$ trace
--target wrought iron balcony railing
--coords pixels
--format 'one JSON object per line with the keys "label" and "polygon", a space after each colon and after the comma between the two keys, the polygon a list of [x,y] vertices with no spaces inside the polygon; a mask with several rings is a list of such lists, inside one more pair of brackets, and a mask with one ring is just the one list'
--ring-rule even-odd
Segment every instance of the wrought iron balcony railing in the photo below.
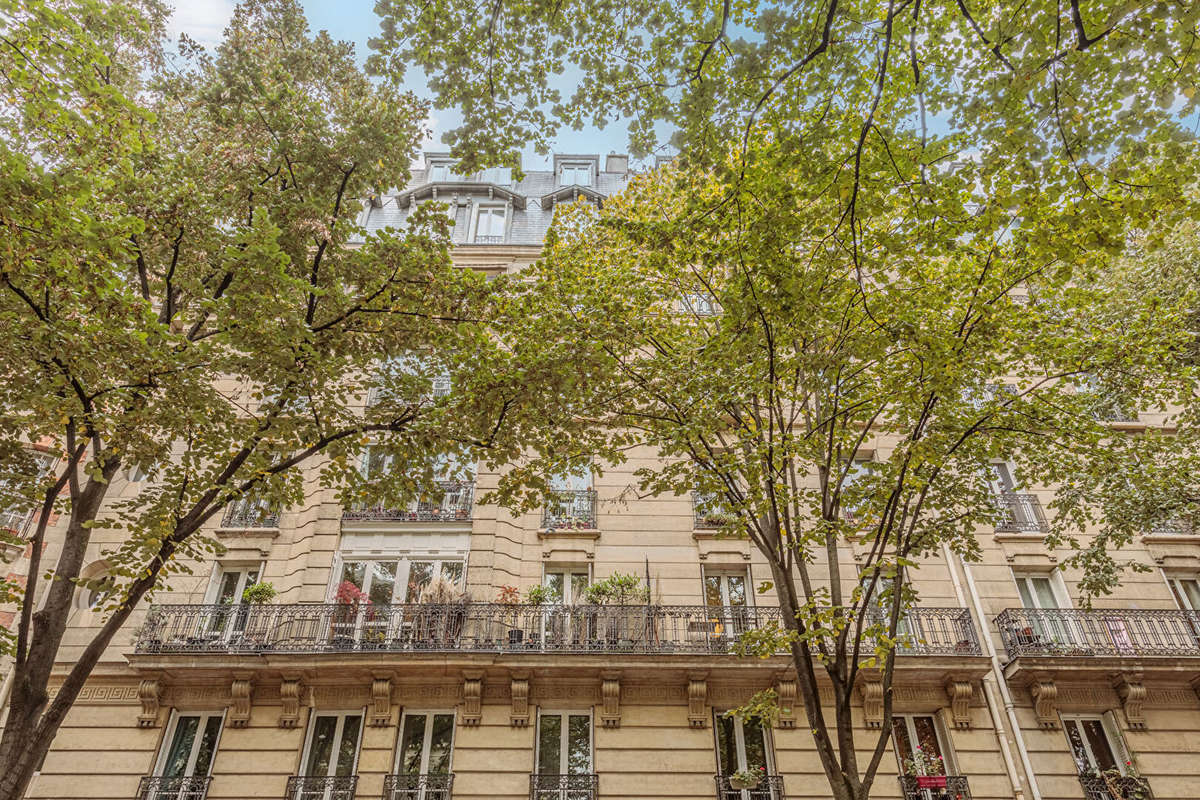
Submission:
{"label": "wrought iron balcony railing", "polygon": [[1085,800],[1153,800],[1153,796],[1148,782],[1145,778],[1129,776],[1101,776],[1080,776],[1080,782],[1084,792]]}
{"label": "wrought iron balcony railing", "polygon": [[598,776],[594,774],[531,774],[530,779],[530,800],[595,800],[598,796]]}
{"label": "wrought iron balcony railing", "polygon": [[[742,632],[783,623],[778,607],[629,605],[623,606],[462,603],[371,605],[339,604],[251,605],[153,605],[137,636],[136,649],[139,653],[268,652],[521,652],[729,654]],[[980,655],[980,647],[966,608],[918,608],[907,611],[896,651],[902,655]]]}
{"label": "wrought iron balcony railing", "polygon": [[1149,532],[1154,535],[1194,535],[1196,532],[1196,526],[1189,520],[1181,518],[1167,518],[1151,525]]}
{"label": "wrought iron balcony railing", "polygon": [[916,776],[906,775],[899,777],[902,796],[904,800],[970,800],[971,796],[968,783],[968,779],[964,776]]}
{"label": "wrought iron balcony railing", "polygon": [[205,800],[212,778],[207,776],[179,777],[155,777],[143,777],[140,781],[136,796],[137,800]]}
{"label": "wrought iron balcony railing", "polygon": [[384,785],[383,800],[451,800],[454,774],[397,774],[386,776]]}
{"label": "wrought iron balcony railing", "polygon": [[764,775],[758,784],[752,788],[735,788],[731,783],[729,775],[715,775],[717,800],[786,800],[784,789],[783,777],[779,775]]}
{"label": "wrought iron balcony railing", "polygon": [[354,800],[358,779],[357,774],[348,776],[289,776],[286,790],[285,800]]}
{"label": "wrought iron balcony railing", "polygon": [[1167,610],[1119,609],[1007,609],[995,619],[1009,656],[1175,656],[1200,657],[1200,612]]}
{"label": "wrought iron balcony railing", "polygon": [[245,496],[229,504],[226,508],[221,527],[228,529],[261,528],[271,528],[278,527],[279,517],[278,509],[271,508],[267,502],[252,496]]}
{"label": "wrought iron balcony railing", "polygon": [[547,497],[543,515],[542,528],[550,530],[594,530],[597,526],[597,511],[596,492],[590,488],[579,490],[552,490]]}
{"label": "wrought iron balcony railing", "polygon": [[397,508],[384,504],[358,505],[343,510],[343,520],[356,521],[454,522],[470,520],[472,515],[474,482],[442,481],[437,483],[436,488],[423,497],[403,508]]}
{"label": "wrought iron balcony railing", "polygon": [[994,501],[999,511],[995,528],[999,532],[1038,532],[1046,530],[1046,521],[1038,499],[1035,495],[1007,492],[994,495]]}
{"label": "wrought iron balcony railing", "polygon": [[504,236],[500,235],[476,235],[474,238],[474,243],[479,244],[502,244],[504,241]]}
{"label": "wrought iron balcony railing", "polygon": [[693,504],[694,530],[715,530],[720,528],[732,519],[732,513],[721,509],[711,496],[707,497],[697,492],[693,492],[692,499]]}

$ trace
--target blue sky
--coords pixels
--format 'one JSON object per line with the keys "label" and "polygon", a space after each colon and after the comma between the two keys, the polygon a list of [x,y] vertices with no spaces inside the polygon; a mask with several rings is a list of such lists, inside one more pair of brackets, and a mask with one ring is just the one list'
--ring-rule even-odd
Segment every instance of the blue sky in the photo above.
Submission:
{"label": "blue sky", "polygon": [[[354,42],[360,62],[370,52],[366,42],[378,31],[378,22],[374,12],[374,0],[300,0],[313,30],[326,30],[337,39]],[[186,33],[206,46],[218,43],[235,5],[235,0],[172,0],[176,10],[170,26],[171,34]],[[557,152],[592,153],[627,152],[627,142],[624,130],[612,127],[603,130],[562,131],[554,147]],[[428,143],[426,149],[443,149],[439,134],[456,123],[458,116],[452,109],[435,109],[428,123],[434,132],[433,141]],[[530,150],[522,156],[525,169],[539,169],[548,162]],[[420,71],[410,72],[407,76],[411,89],[428,97]]]}

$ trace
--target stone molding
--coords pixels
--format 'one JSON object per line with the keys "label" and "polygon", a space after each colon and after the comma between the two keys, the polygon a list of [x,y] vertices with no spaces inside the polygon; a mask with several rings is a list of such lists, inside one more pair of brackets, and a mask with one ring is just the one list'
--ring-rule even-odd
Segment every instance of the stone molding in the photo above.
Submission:
{"label": "stone molding", "polygon": [[1122,673],[1114,676],[1112,685],[1120,699],[1127,723],[1130,729],[1137,730],[1146,730],[1146,720],[1143,707],[1147,694],[1140,675]]}
{"label": "stone molding", "polygon": [[138,727],[157,727],[159,714],[162,689],[160,682],[157,678],[148,678],[142,680],[137,688],[137,696],[141,704],[141,712],[138,717]]}
{"label": "stone molding", "polygon": [[369,724],[374,727],[386,727],[390,725],[392,720],[392,683],[390,675],[379,674],[373,676],[371,687],[372,700],[370,708]]}
{"label": "stone molding", "polygon": [[883,722],[884,688],[881,680],[877,678],[864,678],[859,684],[859,693],[863,708],[865,726],[872,729],[878,729],[882,727]]}
{"label": "stone molding", "polygon": [[464,676],[462,696],[463,700],[460,715],[460,724],[466,727],[474,727],[480,724],[482,716],[482,709],[483,677],[485,673],[481,670],[464,670]]}
{"label": "stone molding", "polygon": [[237,728],[245,727],[249,724],[252,706],[252,697],[253,683],[249,674],[235,674],[234,678],[231,683],[230,692],[232,701],[229,710],[227,721],[230,727]]}
{"label": "stone molding", "polygon": [[775,689],[779,708],[779,712],[776,721],[776,727],[783,729],[794,729],[797,724],[796,709],[798,689],[796,679],[787,673],[783,673],[777,677]]}
{"label": "stone molding", "polygon": [[618,728],[621,722],[620,703],[621,688],[619,672],[606,672],[601,674],[601,718],[602,726],[608,728]]}
{"label": "stone molding", "polygon": [[1059,728],[1058,705],[1058,689],[1051,675],[1041,675],[1036,677],[1029,687],[1030,694],[1033,701],[1035,714],[1040,727],[1050,730]]}
{"label": "stone molding", "polygon": [[530,688],[529,673],[524,671],[514,671],[511,676],[510,683],[511,708],[510,719],[510,726],[522,728],[529,726],[530,716],[530,707],[529,702]]}
{"label": "stone molding", "polygon": [[283,676],[280,683],[279,693],[281,708],[278,720],[278,727],[286,729],[294,728],[299,724],[303,687],[299,676]]}
{"label": "stone molding", "polygon": [[949,705],[951,722],[956,729],[969,729],[971,725],[970,707],[974,692],[972,681],[952,676],[948,676],[945,681],[944,686]]}
{"label": "stone molding", "polygon": [[688,717],[689,725],[694,728],[703,728],[707,726],[708,719],[707,678],[708,673],[691,673],[688,677]]}

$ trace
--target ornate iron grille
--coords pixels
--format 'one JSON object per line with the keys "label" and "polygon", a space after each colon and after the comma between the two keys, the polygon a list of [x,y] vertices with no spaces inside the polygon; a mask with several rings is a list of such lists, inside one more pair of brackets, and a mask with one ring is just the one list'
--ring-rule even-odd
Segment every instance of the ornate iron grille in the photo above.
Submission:
{"label": "ornate iron grille", "polygon": [[450,774],[398,774],[385,777],[383,800],[450,800],[454,776]]}
{"label": "ornate iron grille", "polygon": [[359,776],[293,776],[288,779],[285,800],[353,800]]}
{"label": "ornate iron grille", "polygon": [[530,779],[530,800],[595,800],[598,796],[598,776],[594,774],[531,774]]}
{"label": "ornate iron grille", "polygon": [[143,777],[138,785],[137,800],[205,800],[212,777],[159,777]]}
{"label": "ornate iron grille", "polygon": [[732,518],[731,512],[721,510],[715,498],[693,491],[692,498],[695,530],[715,530],[720,528]]}
{"label": "ornate iron grille", "polygon": [[938,783],[938,779],[922,779],[915,776],[906,775],[899,778],[903,800],[970,800],[971,796],[968,783],[968,779],[964,776],[940,776],[945,778],[945,786],[923,786],[922,783]]}
{"label": "ornate iron grille", "polygon": [[1086,800],[1154,800],[1147,780],[1141,777],[1123,776],[1081,776],[1080,780]]}
{"label": "ornate iron grille", "polygon": [[1009,657],[1030,656],[1200,656],[1200,613],[1188,611],[1131,609],[1007,609],[995,619]]}
{"label": "ornate iron grille", "polygon": [[1197,532],[1195,526],[1188,520],[1180,518],[1168,518],[1152,525],[1149,532],[1158,535],[1193,535]]}
{"label": "ornate iron grille", "polygon": [[786,800],[784,789],[783,777],[779,775],[764,775],[758,784],[752,788],[736,788],[731,784],[729,775],[715,775],[717,800]]}
{"label": "ornate iron grille", "polygon": [[579,490],[551,490],[547,497],[543,517],[542,527],[546,529],[589,530],[597,528],[596,499],[595,491],[591,489]]}
{"label": "ornate iron grille", "polygon": [[437,483],[435,489],[406,508],[396,508],[381,504],[354,506],[343,511],[343,520],[382,520],[424,522],[449,522],[470,520],[472,513],[474,482],[442,481]]}
{"label": "ornate iron grille", "polygon": [[504,237],[497,235],[476,235],[474,241],[477,244],[502,244],[504,241]]}
{"label": "ornate iron grille", "polygon": [[[138,635],[136,650],[141,653],[246,652],[523,652],[728,654],[742,632],[783,623],[778,607],[652,605],[604,606],[591,605],[460,603],[456,604],[425,604],[153,605]],[[980,655],[980,648],[968,611],[960,608],[915,608],[906,613],[896,651],[902,655]]]}
{"label": "ornate iron grille", "polygon": [[994,496],[994,501],[999,511],[995,529],[1000,532],[1039,532],[1046,529],[1046,521],[1037,496],[1030,494],[1005,492]]}
{"label": "ornate iron grille", "polygon": [[265,501],[252,496],[245,496],[231,503],[227,506],[221,527],[226,528],[269,528],[278,527],[279,514],[277,509],[272,509]]}

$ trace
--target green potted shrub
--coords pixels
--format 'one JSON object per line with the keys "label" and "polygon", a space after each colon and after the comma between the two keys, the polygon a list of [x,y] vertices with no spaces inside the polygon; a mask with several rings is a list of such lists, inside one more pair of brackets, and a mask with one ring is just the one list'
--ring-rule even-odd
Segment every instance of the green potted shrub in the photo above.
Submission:
{"label": "green potted shrub", "polygon": [[583,597],[591,605],[613,607],[595,614],[604,621],[599,630],[606,640],[623,648],[632,648],[636,643],[645,639],[648,633],[649,618],[647,609],[650,597],[649,588],[635,575],[615,572],[611,576],[588,587]]}

